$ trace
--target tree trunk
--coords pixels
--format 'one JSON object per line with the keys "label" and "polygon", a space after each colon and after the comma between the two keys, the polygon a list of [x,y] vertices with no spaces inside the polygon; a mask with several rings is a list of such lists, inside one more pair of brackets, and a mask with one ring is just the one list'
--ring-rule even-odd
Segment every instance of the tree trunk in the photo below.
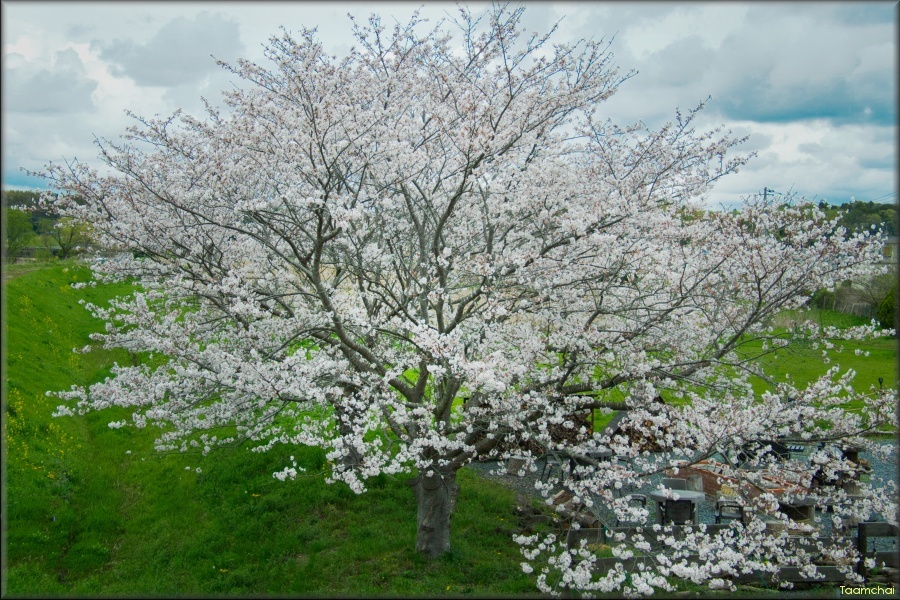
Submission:
{"label": "tree trunk", "polygon": [[417,527],[416,550],[430,558],[434,558],[450,551],[450,519],[455,508],[459,487],[455,482],[456,470],[441,472],[434,468],[430,477],[423,473],[407,482],[413,487],[417,500]]}

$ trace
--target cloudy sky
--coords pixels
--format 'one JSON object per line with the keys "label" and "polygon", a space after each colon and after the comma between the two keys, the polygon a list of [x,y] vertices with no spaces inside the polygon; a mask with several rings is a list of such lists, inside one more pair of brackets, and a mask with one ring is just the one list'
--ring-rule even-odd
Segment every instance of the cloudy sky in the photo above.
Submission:
{"label": "cloudy sky", "polygon": [[[676,107],[686,111],[711,96],[701,122],[704,127],[722,125],[739,135],[751,135],[742,151],[758,154],[740,173],[721,181],[709,198],[711,205],[731,204],[741,196],[767,188],[840,204],[851,199],[895,202],[896,172],[896,1],[885,2],[711,3],[526,2],[525,25],[529,31],[543,31],[562,17],[556,40],[614,37],[612,49],[620,69],[637,71],[605,105],[608,116],[622,125],[640,120],[655,127],[673,118]],[[327,50],[340,56],[352,45],[348,12],[362,19],[376,11],[388,22],[405,21],[418,6],[432,22],[455,12],[453,3],[383,2],[76,2],[4,1],[2,5],[3,49],[3,188],[42,187],[42,181],[24,175],[19,168],[38,169],[48,162],[77,159],[97,165],[94,137],[116,140],[129,124],[126,109],[145,116],[166,115],[178,108],[200,115],[201,95],[217,103],[220,91],[233,87],[233,76],[217,67],[211,55],[230,62],[241,56],[261,63],[263,44],[283,26],[294,33],[302,27],[316,27]],[[473,11],[486,5],[472,1]]]}

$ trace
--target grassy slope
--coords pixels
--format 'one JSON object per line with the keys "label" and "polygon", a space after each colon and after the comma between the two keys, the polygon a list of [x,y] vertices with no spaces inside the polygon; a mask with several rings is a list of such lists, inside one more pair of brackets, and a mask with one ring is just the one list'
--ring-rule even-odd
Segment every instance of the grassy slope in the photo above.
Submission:
{"label": "grassy slope", "polygon": [[[241,450],[202,458],[195,455],[158,455],[152,451],[153,432],[108,428],[106,423],[128,416],[119,408],[74,418],[51,419],[56,402],[43,392],[103,379],[113,362],[132,360],[123,352],[96,351],[82,356],[69,350],[88,344],[88,334],[102,326],[76,303],[80,296],[97,303],[128,290],[127,285],[74,291],[67,285],[88,275],[72,265],[61,265],[21,275],[6,283],[7,400],[4,418],[7,538],[5,595],[37,595],[319,595],[324,596],[423,595],[534,595],[533,579],[518,568],[521,558],[508,532],[513,528],[513,493],[464,471],[460,473],[461,495],[453,527],[453,553],[435,562],[424,561],[413,550],[415,511],[413,496],[401,480],[381,476],[370,482],[370,493],[357,497],[342,484],[326,485],[319,472],[325,456],[316,449],[278,448],[264,455]],[[292,453],[312,475],[291,484],[273,480],[271,473],[282,468]],[[885,349],[893,366],[893,342],[886,342]],[[790,367],[797,380],[803,361]]]}
{"label": "grassy slope", "polygon": [[[323,466],[324,454],[315,449],[282,448],[263,455],[241,450],[205,458],[195,455],[161,456],[152,451],[153,432],[108,428],[107,423],[128,416],[121,408],[58,420],[50,416],[58,402],[43,393],[104,378],[113,362],[131,360],[125,353],[101,351],[75,355],[70,349],[88,344],[88,334],[101,326],[76,302],[80,296],[96,303],[128,290],[127,285],[74,291],[67,284],[88,274],[72,265],[62,265],[23,275],[7,282],[7,403],[5,419],[8,535],[6,593],[12,595],[205,595],[209,594],[396,595],[494,595],[535,593],[533,579],[520,572],[518,547],[511,541],[513,493],[464,471],[459,475],[462,488],[453,527],[453,553],[437,562],[425,562],[414,552],[415,506],[413,495],[401,480],[382,476],[371,482],[369,493],[356,497],[344,484],[326,485],[317,470]],[[313,475],[293,483],[279,483],[270,473],[283,467],[292,453]]]}

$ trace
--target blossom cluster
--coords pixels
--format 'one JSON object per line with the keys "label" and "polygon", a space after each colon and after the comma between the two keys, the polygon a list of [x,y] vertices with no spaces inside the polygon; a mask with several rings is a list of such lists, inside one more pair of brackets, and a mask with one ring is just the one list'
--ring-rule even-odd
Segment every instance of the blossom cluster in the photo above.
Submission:
{"label": "blossom cluster", "polygon": [[[640,124],[621,128],[601,119],[599,108],[623,80],[602,41],[552,46],[549,35],[524,36],[520,9],[494,5],[483,22],[463,9],[459,40],[439,26],[422,34],[419,19],[388,31],[378,18],[353,26],[359,44],[341,59],[328,55],[313,30],[272,38],[265,66],[246,61],[224,66],[242,83],[201,119],[178,112],[167,118],[138,118],[123,143],[100,142],[104,174],[77,162],[50,166],[44,174],[62,194],[45,197],[55,210],[90,225],[98,242],[131,257],[93,265],[96,281],[134,281],[134,294],[90,310],[107,324],[94,343],[155,357],[142,364],[116,365],[105,381],[59,393],[59,416],[116,406],[132,409],[130,425],[159,427],[158,450],[206,453],[239,443],[263,452],[279,444],[325,448],[329,481],[342,481],[361,494],[372,476],[416,471],[421,508],[471,460],[522,453],[519,442],[563,456],[587,456],[601,448],[623,459],[608,465],[584,460],[569,490],[586,506],[597,497],[624,518],[644,520],[619,494],[654,473],[779,436],[869,444],[863,434],[896,423],[892,391],[854,391],[851,374],[834,369],[808,386],[755,395],[750,382],[769,349],[882,334],[874,327],[835,331],[806,327],[776,332],[770,323],[781,311],[802,307],[811,291],[878,270],[879,235],[849,235],[811,204],[753,197],[734,213],[703,211],[702,198],[715,181],[737,170],[749,157],[729,155],[740,142],[725,131],[696,131],[697,108],[654,131]],[[538,588],[649,594],[675,575],[723,589],[732,573],[773,564],[801,564],[805,557],[750,525],[742,538],[698,536],[666,543],[675,553],[650,571],[593,576],[589,556],[576,555],[553,540],[530,540],[523,569],[535,572]],[[593,434],[578,418],[602,406],[628,411],[625,434]],[[878,513],[895,519],[896,506],[884,490],[866,486],[864,504],[835,516],[854,520]],[[647,548],[647,540],[622,540],[621,556]],[[838,458],[821,457],[825,475],[848,467]],[[300,472],[293,462],[273,475],[284,482]],[[704,555],[704,567],[684,562],[692,552]],[[864,407],[855,413],[843,409],[848,401]],[[811,474],[798,467],[797,481]]]}

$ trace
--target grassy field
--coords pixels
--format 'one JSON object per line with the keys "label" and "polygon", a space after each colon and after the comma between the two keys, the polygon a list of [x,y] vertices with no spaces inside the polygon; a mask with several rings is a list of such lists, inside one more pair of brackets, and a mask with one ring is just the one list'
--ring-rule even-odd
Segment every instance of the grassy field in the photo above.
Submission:
{"label": "grassy field", "polygon": [[[344,484],[326,485],[317,470],[324,464],[324,453],[314,449],[283,448],[264,454],[239,451],[209,455],[159,455],[152,450],[152,431],[108,428],[108,423],[126,416],[121,409],[56,420],[50,416],[58,402],[43,393],[104,378],[114,361],[132,360],[125,352],[98,351],[75,355],[70,349],[88,344],[88,334],[102,327],[76,302],[80,296],[96,304],[128,290],[127,286],[101,286],[74,291],[69,284],[88,275],[71,263],[29,272],[6,282],[7,403],[4,424],[8,530],[6,588],[7,595],[325,595],[518,595],[535,593],[534,581],[519,569],[520,553],[509,535],[514,526],[514,493],[465,471],[460,474],[461,491],[453,528],[453,553],[437,562],[426,562],[414,552],[415,501],[402,479],[383,476],[371,482],[369,493],[357,497]],[[285,465],[289,454],[315,474],[293,483],[278,482],[270,474]]]}
{"label": "grassy field", "polygon": [[[773,374],[776,382],[784,382],[789,374],[794,384],[798,386],[805,385],[823,374],[831,367],[838,365],[842,370],[853,369],[857,374],[853,384],[857,389],[865,390],[882,385],[886,388],[896,387],[897,377],[897,339],[889,337],[883,337],[862,342],[854,341],[833,340],[834,348],[827,350],[829,363],[823,362],[823,353],[826,349],[821,345],[817,348],[806,346],[777,351],[764,358],[765,369]],[[832,326],[841,328],[869,324],[870,319],[827,310],[808,310],[781,314],[780,322],[809,320],[822,326]],[[770,384],[757,380],[754,384],[756,391],[772,388]],[[879,377],[883,379],[882,384],[878,382]],[[864,354],[856,354],[857,349]]]}
{"label": "grassy field", "polygon": [[[108,423],[128,416],[122,409],[56,419],[50,416],[58,402],[44,393],[103,379],[113,363],[133,360],[124,351],[71,352],[89,342],[88,335],[102,327],[77,303],[80,298],[99,304],[130,289],[125,284],[73,290],[69,284],[87,279],[87,270],[69,262],[26,271],[5,282],[6,401],[4,419],[6,566],[3,596],[199,596],[218,595],[387,596],[536,596],[533,577],[521,572],[519,550],[510,537],[515,525],[513,492],[464,470],[460,474],[461,493],[453,524],[451,554],[431,563],[414,553],[415,501],[402,478],[382,476],[371,481],[369,493],[357,497],[344,484],[326,485],[319,471],[324,465],[323,451],[307,448],[278,448],[264,455],[240,450],[209,455],[159,455],[152,450],[153,431],[109,428]],[[291,454],[312,474],[293,483],[281,483],[270,475],[285,465]]]}
{"label": "grassy field", "polygon": [[[833,340],[834,348],[828,350],[828,363],[823,361],[824,344],[815,349],[809,345],[794,345],[787,349],[779,349],[768,354],[761,360],[765,371],[772,379],[767,381],[757,377],[750,378],[754,391],[758,394],[768,391],[774,391],[777,384],[790,382],[800,389],[827,372],[831,367],[839,366],[842,373],[851,368],[856,374],[853,383],[855,390],[864,391],[882,386],[886,389],[896,388],[898,379],[897,353],[898,349],[898,340],[889,336],[861,341]],[[866,325],[871,321],[864,318],[828,310],[816,310],[784,312],[776,325],[809,320],[822,326],[846,327]],[[594,431],[600,431],[611,421],[615,413],[607,414],[596,411],[594,417]],[[759,354],[762,348],[762,341],[753,341],[742,346],[741,351],[748,354]],[[617,391],[609,396],[613,401],[624,401],[622,393]],[[847,410],[860,410],[860,406],[850,403]],[[676,399],[666,398],[670,401],[680,402]]]}
{"label": "grassy field", "polygon": [[[827,349],[821,344],[816,347],[801,344],[787,349],[780,349],[764,357],[761,362],[773,381],[765,381],[755,377],[752,381],[754,389],[757,393],[774,390],[775,384],[788,382],[801,389],[827,372],[829,368],[838,366],[841,373],[852,369],[856,374],[853,383],[855,389],[862,392],[879,388],[892,389],[897,387],[898,374],[897,367],[897,340],[889,336],[862,341],[831,340],[835,347]],[[826,310],[810,310],[781,315],[783,321],[795,320],[799,322],[809,320],[824,326],[845,327],[869,324],[868,319]],[[864,409],[861,401],[851,401],[844,406],[844,410],[858,412]],[[896,435],[891,426],[884,425],[878,430],[885,435]],[[748,344],[750,350],[759,351],[761,343]],[[826,350],[828,362],[823,361]]]}

